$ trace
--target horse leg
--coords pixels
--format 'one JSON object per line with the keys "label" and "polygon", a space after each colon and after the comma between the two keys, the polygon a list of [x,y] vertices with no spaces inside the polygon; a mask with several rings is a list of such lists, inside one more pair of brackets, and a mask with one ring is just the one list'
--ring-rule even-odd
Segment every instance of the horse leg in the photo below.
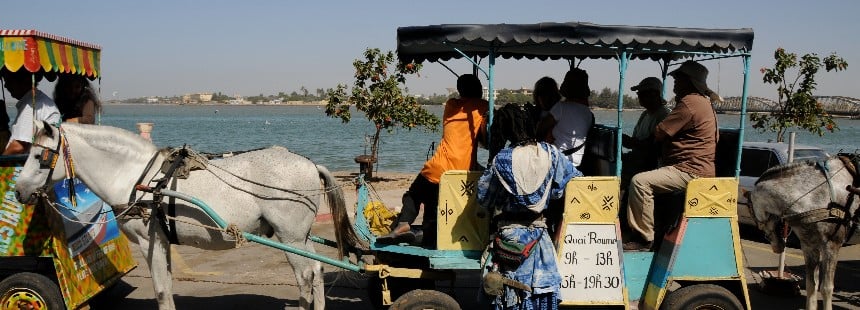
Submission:
{"label": "horse leg", "polygon": [[828,241],[826,249],[822,256],[821,272],[823,273],[822,277],[820,290],[823,298],[823,310],[832,310],[832,297],[834,286],[836,266],[838,262],[838,253],[841,247],[841,242]]}
{"label": "horse leg", "polygon": [[[309,259],[305,257],[290,253],[286,253],[286,257],[293,269],[299,290],[299,308],[304,309],[310,309],[312,302],[315,310],[321,310],[325,309],[325,295],[322,266],[320,262]],[[303,243],[296,242],[289,245],[306,251],[310,253],[315,253],[313,246],[309,242]]]}
{"label": "horse leg", "polygon": [[172,310],[176,309],[172,293],[172,274],[171,270],[169,245],[165,236],[159,225],[152,219],[147,226],[142,220],[135,220],[129,221],[122,225],[123,231],[132,243],[137,243],[140,250],[150,270],[153,287],[159,310]]}
{"label": "horse leg", "polygon": [[810,247],[802,246],[804,252],[804,256],[806,271],[806,285],[807,301],[806,310],[816,310],[818,303],[819,268],[820,260],[820,252],[819,245],[811,245]]}

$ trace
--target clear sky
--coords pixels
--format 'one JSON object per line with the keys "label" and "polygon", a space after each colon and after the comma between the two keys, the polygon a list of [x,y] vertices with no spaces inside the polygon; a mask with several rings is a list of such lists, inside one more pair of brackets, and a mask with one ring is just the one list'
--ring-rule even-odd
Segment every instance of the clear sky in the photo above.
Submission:
{"label": "clear sky", "polygon": [[[26,1],[4,1],[0,15],[0,29],[33,29],[102,45],[102,99],[176,95],[187,93],[218,91],[246,96],[296,91],[302,86],[312,91],[352,82],[352,62],[367,48],[396,49],[396,27],[459,23],[524,23],[582,21],[605,24],[714,28],[753,28],[755,32],[750,95],[775,98],[775,87],[761,83],[759,68],[773,65],[772,53],[779,46],[798,53],[815,52],[824,57],[834,51],[849,62],[849,70],[837,73],[820,73],[817,95],[840,95],[860,98],[860,16],[860,1],[846,0],[797,1],[629,1],[455,1],[445,0],[423,1],[188,1],[101,1],[89,0],[55,1],[30,0]],[[498,61],[497,88],[531,87],[539,77],[548,76],[561,80],[569,65],[564,61]],[[741,60],[709,61],[711,87],[726,97],[740,94]],[[445,87],[453,87],[456,78],[438,64],[428,62],[421,76],[408,80],[410,92],[420,94],[446,93]],[[618,88],[616,61],[590,60],[580,66],[589,71],[592,89]],[[632,62],[626,88],[648,75],[659,75],[658,66],[651,62]],[[447,63],[462,74],[471,70],[464,60]]]}

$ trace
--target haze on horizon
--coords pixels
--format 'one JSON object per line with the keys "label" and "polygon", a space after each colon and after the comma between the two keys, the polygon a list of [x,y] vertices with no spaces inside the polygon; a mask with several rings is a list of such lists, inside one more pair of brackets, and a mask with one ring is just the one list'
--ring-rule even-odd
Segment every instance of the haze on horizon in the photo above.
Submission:
{"label": "haze on horizon", "polygon": [[[772,53],[778,46],[799,54],[814,52],[823,57],[835,52],[849,62],[848,71],[833,73],[819,72],[817,95],[836,95],[860,98],[860,51],[860,42],[854,33],[860,26],[856,13],[860,11],[860,2],[847,0],[759,2],[735,0],[694,4],[687,1],[614,2],[538,1],[438,1],[417,4],[409,1],[321,1],[296,3],[271,0],[240,2],[221,0],[202,2],[188,0],[136,2],[96,0],[60,1],[31,0],[5,3],[0,29],[33,29],[102,45],[100,93],[105,100],[219,91],[227,95],[254,96],[296,91],[303,86],[309,90],[334,88],[338,83],[352,85],[352,62],[367,48],[396,49],[396,27],[438,24],[475,23],[526,23],[584,21],[592,23],[707,28],[753,28],[755,36],[751,66],[750,95],[771,98],[776,96],[775,86],[762,84],[759,68],[773,66]],[[496,68],[496,88],[530,88],[541,76],[551,76],[560,82],[569,67],[567,61],[512,61],[499,59]],[[725,97],[740,95],[742,78],[740,58],[706,62],[710,70],[709,85]],[[410,77],[407,86],[412,94],[446,94],[446,88],[454,86],[455,77],[438,63],[426,63],[419,77]],[[586,60],[580,66],[589,72],[591,89],[618,88],[618,66],[615,60]],[[629,66],[625,90],[645,77],[659,75],[658,64],[648,61],[634,61]],[[471,65],[462,59],[445,62],[458,73],[471,72]]]}

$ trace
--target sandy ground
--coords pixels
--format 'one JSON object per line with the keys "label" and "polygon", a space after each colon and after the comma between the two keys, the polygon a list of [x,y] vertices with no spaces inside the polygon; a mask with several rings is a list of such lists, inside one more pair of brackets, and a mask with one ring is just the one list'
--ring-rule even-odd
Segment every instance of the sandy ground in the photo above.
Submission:
{"label": "sandy ground", "polygon": [[[185,246],[176,246],[181,258],[174,260],[174,297],[178,309],[207,309],[211,310],[230,309],[279,309],[296,307],[298,303],[297,287],[292,271],[283,254],[276,250],[255,244],[249,244],[237,249],[227,251],[209,252]],[[770,246],[755,237],[756,233],[742,230],[743,262],[746,267],[745,275],[754,309],[799,309],[804,307],[804,296],[786,297],[764,295],[759,288],[760,279],[758,272],[764,270],[775,270],[778,256],[770,251]],[[124,277],[115,287],[94,298],[90,306],[94,309],[157,309],[148,268],[137,251],[133,251],[140,266]],[[327,309],[371,309],[371,304],[367,301],[366,276],[324,264],[326,288]],[[860,309],[860,245],[843,248],[840,254],[834,300],[834,309]],[[377,179],[371,183],[385,204],[398,209],[400,203],[400,197],[416,174],[377,173]],[[474,281],[458,281],[457,286],[440,288],[454,296],[464,308],[474,308],[474,301],[478,288]],[[801,276],[805,275],[801,251],[790,249],[787,256],[787,270]],[[356,176],[346,172],[336,173],[339,182],[346,184],[345,197],[349,206],[355,206],[355,191],[351,184]],[[331,223],[323,218],[314,225],[312,234],[334,240]],[[317,251],[330,257],[336,257],[335,250],[318,244]]]}

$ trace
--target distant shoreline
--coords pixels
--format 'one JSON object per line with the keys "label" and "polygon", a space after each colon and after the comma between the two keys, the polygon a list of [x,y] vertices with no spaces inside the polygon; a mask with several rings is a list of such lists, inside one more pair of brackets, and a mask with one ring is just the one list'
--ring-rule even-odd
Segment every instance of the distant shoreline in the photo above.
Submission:
{"label": "distant shoreline", "polygon": [[105,103],[106,106],[115,105],[122,105],[129,106],[133,105],[144,106],[324,106],[327,104],[318,102],[296,103],[268,104],[267,103],[253,104],[238,104],[216,103],[204,103],[186,104],[164,103],[126,103],[118,102],[116,103]]}

